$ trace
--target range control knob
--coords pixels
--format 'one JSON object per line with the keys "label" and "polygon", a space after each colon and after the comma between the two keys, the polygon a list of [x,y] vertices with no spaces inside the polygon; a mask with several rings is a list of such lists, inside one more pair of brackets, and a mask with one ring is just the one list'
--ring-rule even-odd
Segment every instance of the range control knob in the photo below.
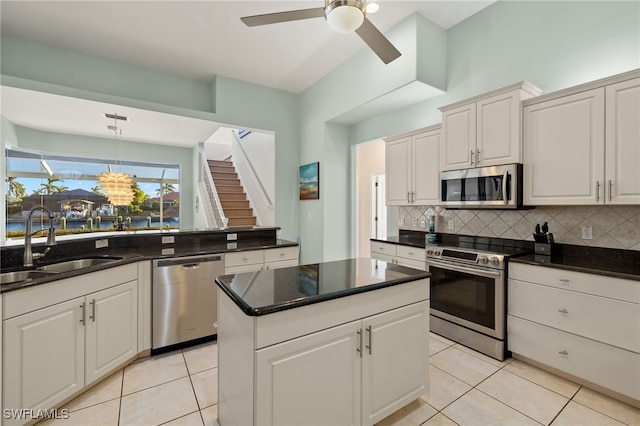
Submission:
{"label": "range control knob", "polygon": [[441,252],[440,250],[434,249],[434,255],[436,256],[440,256]]}
{"label": "range control knob", "polygon": [[482,256],[478,258],[479,262],[483,264],[487,264],[489,261],[489,260],[486,256]]}
{"label": "range control knob", "polygon": [[432,255],[433,253],[433,249],[429,248],[428,248],[426,252],[427,255]]}
{"label": "range control knob", "polygon": [[490,261],[492,265],[496,266],[498,265],[500,261],[499,262],[499,258],[494,256],[494,257],[491,258]]}

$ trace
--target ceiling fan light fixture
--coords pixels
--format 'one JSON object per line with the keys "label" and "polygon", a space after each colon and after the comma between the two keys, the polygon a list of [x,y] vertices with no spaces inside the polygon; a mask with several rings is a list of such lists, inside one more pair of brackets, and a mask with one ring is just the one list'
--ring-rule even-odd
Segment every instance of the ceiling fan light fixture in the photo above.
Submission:
{"label": "ceiling fan light fixture", "polygon": [[366,6],[364,2],[356,0],[335,0],[326,6],[325,12],[325,16],[328,24],[331,29],[337,32],[344,33],[349,33],[354,31],[360,27],[364,21],[366,13]]}

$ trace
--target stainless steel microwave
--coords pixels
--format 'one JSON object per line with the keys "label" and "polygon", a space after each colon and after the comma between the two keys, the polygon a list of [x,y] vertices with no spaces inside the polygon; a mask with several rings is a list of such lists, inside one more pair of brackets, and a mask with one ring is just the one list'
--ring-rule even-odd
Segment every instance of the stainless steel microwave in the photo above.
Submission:
{"label": "stainless steel microwave", "polygon": [[513,209],[522,207],[522,164],[509,164],[500,166],[475,168],[441,172],[440,176],[441,192],[441,206],[453,208],[480,208]]}

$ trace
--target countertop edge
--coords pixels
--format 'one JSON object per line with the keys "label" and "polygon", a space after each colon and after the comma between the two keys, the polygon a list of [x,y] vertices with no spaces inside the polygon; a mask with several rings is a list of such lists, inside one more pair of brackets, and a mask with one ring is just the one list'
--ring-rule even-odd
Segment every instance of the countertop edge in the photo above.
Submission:
{"label": "countertop edge", "polygon": [[[60,273],[53,275],[32,280],[22,281],[0,285],[0,294],[49,283],[78,276],[139,262],[144,261],[150,261],[155,259],[172,258],[210,254],[214,254],[247,251],[252,250],[261,250],[285,247],[295,247],[300,245],[298,243],[286,240],[278,240],[277,244],[268,244],[234,249],[214,250],[199,250],[168,255],[145,255],[138,253],[135,249],[129,250],[108,250],[104,251],[100,250],[99,254],[91,254],[91,257],[103,257],[116,256],[123,258],[107,263]],[[18,267],[14,270],[26,270]],[[11,267],[11,272],[15,269]],[[6,270],[5,272],[10,272],[10,270]]]}
{"label": "countertop edge", "polygon": [[512,263],[518,263],[551,268],[591,274],[615,278],[627,279],[635,281],[640,281],[640,275],[631,274],[605,270],[564,264],[552,263],[546,263],[534,260],[524,257],[514,257],[508,261]]}
{"label": "countertop edge", "polygon": [[[352,288],[325,295],[312,298],[298,299],[275,305],[272,305],[260,308],[253,308],[246,304],[242,298],[219,281],[220,276],[215,280],[217,285],[234,303],[246,316],[257,317],[315,304],[376,290],[403,284],[432,277],[430,272],[422,271],[409,277],[394,279],[378,283],[373,283],[365,286]],[[233,274],[224,276],[229,277],[233,276]]]}

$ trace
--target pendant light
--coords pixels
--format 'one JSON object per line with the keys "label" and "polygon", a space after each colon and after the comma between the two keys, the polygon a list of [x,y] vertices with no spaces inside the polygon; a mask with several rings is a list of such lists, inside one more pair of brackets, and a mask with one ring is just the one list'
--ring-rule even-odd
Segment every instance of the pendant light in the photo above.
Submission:
{"label": "pendant light", "polygon": [[[126,173],[114,173],[109,165],[108,172],[102,172],[98,177],[98,183],[106,194],[109,202],[115,206],[127,206],[133,201],[134,195],[132,187],[134,182],[130,175]],[[117,163],[118,137],[118,130],[122,135],[122,130],[117,127],[117,120],[127,120],[127,118],[114,114],[104,114],[109,118],[114,118],[114,126],[107,126],[108,129],[114,132],[114,138],[116,142],[116,161]]]}

